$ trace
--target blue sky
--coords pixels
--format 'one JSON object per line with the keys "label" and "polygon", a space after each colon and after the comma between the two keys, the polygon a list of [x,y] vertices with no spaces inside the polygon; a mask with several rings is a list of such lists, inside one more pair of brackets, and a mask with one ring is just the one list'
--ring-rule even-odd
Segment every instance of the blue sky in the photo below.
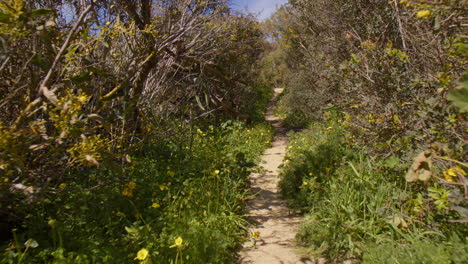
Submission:
{"label": "blue sky", "polygon": [[248,11],[258,15],[259,20],[262,20],[267,18],[276,10],[276,6],[280,6],[280,5],[285,3],[289,0],[231,0],[231,5],[234,9],[243,11],[247,8]]}

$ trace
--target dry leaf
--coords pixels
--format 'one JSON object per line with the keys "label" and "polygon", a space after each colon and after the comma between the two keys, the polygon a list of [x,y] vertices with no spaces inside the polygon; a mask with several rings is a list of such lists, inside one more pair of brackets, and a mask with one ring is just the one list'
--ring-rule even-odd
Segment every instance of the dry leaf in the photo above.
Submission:
{"label": "dry leaf", "polygon": [[415,158],[413,163],[406,175],[406,181],[409,182],[414,182],[419,180],[425,182],[427,182],[430,178],[432,174],[431,171],[432,164],[431,157],[431,151],[425,151],[421,153]]}
{"label": "dry leaf", "polygon": [[98,166],[100,165],[98,161],[93,157],[89,155],[86,155],[85,157],[87,161],[97,166]]}

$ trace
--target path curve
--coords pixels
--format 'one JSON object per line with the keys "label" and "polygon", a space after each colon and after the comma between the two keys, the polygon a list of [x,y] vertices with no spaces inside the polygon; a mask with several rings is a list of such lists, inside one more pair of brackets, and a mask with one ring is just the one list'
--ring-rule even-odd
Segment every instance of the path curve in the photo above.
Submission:
{"label": "path curve", "polygon": [[[249,176],[251,184],[251,192],[254,197],[247,204],[247,209],[248,219],[252,226],[250,230],[251,234],[259,234],[259,238],[253,238],[244,244],[240,252],[240,263],[245,264],[292,264],[315,263],[311,259],[298,253],[294,239],[299,225],[304,219],[294,215],[287,206],[285,201],[280,198],[280,192],[278,187],[279,177],[279,172],[278,167],[282,164],[286,151],[288,143],[286,134],[288,130],[282,123],[280,118],[274,115],[274,101],[273,99],[268,108],[266,116],[266,120],[271,123],[275,130],[275,134],[272,147],[266,150],[262,156],[262,165],[265,169],[263,173],[254,173]],[[275,90],[275,98],[282,92],[281,88]]]}

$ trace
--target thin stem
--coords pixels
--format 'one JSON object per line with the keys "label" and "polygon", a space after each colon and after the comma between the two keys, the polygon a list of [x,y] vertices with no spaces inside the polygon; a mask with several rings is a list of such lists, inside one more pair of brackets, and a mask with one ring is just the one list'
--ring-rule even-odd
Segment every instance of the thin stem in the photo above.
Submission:
{"label": "thin stem", "polygon": [[40,84],[39,93],[46,95],[51,93],[47,87],[49,81],[61,58],[65,52],[69,45],[74,34],[77,30],[80,25],[83,21],[90,10],[92,9],[93,5],[93,0],[90,5],[84,10],[73,27],[70,31],[64,43],[63,43],[61,48],[57,54],[46,76]]}

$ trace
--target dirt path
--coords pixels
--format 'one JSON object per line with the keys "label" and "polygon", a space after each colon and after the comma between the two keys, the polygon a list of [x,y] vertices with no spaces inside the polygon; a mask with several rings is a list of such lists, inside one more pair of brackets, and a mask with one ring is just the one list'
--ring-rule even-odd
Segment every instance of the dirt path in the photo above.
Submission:
{"label": "dirt path", "polygon": [[[286,134],[288,129],[284,127],[279,117],[274,115],[274,111],[275,105],[271,102],[266,115],[266,120],[272,124],[275,129],[275,135],[272,147],[266,150],[262,157],[262,162],[265,172],[261,173],[255,173],[250,176],[252,195],[257,194],[253,199],[248,202],[247,208],[249,217],[248,218],[252,224],[251,233],[259,232],[259,236],[254,244],[253,240],[244,244],[240,254],[240,262],[244,264],[258,264],[262,263],[269,264],[274,264],[279,263],[284,264],[315,263],[310,259],[302,256],[297,252],[294,239],[298,225],[304,220],[300,217],[294,216],[286,205],[286,202],[279,197],[279,191],[278,187],[279,177],[278,167],[282,164],[288,144]],[[275,97],[282,93],[282,89],[275,89]]]}

